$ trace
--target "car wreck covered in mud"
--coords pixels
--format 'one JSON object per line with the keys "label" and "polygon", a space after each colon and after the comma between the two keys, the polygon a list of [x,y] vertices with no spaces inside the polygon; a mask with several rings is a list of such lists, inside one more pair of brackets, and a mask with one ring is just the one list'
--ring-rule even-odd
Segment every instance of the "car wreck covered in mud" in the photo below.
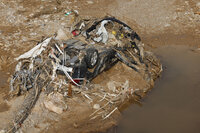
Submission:
{"label": "car wreck covered in mud", "polygon": [[[89,87],[90,81],[104,71],[108,70],[118,62],[122,62],[123,63],[138,73],[150,84],[158,77],[162,70],[162,67],[158,59],[150,52],[144,50],[144,46],[138,34],[129,27],[129,26],[113,17],[106,17],[103,19],[93,19],[89,20],[83,19],[75,24],[71,29],[71,33],[73,37],[66,40],[60,40],[55,36],[47,38],[42,41],[33,48],[15,59],[18,62],[15,69],[15,72],[12,77],[10,83],[11,92],[12,96],[19,95],[26,93],[30,93],[29,94],[24,101],[21,109],[14,119],[14,124],[12,124],[5,129],[6,132],[15,132],[27,117],[38,99],[41,92],[43,91],[47,94],[57,91],[64,96],[70,98],[72,91],[78,90],[88,99],[92,101],[90,94],[91,87]],[[114,106],[115,101],[120,100],[120,95],[127,95],[126,91],[130,91],[134,96],[134,89],[131,90],[127,87],[123,87],[121,90],[115,91],[116,94],[106,98],[106,94],[102,96],[102,100],[105,100],[114,105],[111,109],[103,115],[103,119],[107,118],[117,109],[118,103]],[[74,90],[72,88],[65,86],[69,84],[74,85],[76,89]],[[100,107],[93,115],[101,109]],[[106,90],[102,90],[100,91],[106,92]],[[106,105],[103,109],[105,110]]]}
{"label": "car wreck covered in mud", "polygon": [[[125,56],[121,55],[120,51],[121,52],[128,50],[127,49],[131,50],[131,49],[136,51],[136,53],[140,59],[141,62],[142,60],[143,56],[140,56],[140,50],[136,44],[137,43],[133,40],[141,41],[138,35],[128,26],[120,21],[114,18],[106,18],[102,20],[97,22],[85,31],[86,37],[87,39],[91,39],[98,42],[101,40],[104,44],[100,45],[96,43],[91,43],[83,42],[79,40],[73,39],[68,40],[63,43],[64,47],[64,52],[59,52],[58,54],[58,51],[60,51],[58,47],[54,48],[58,50],[56,55],[60,60],[60,64],[73,69],[73,72],[71,73],[72,79],[74,79],[77,81],[83,79],[91,80],[103,71],[108,69],[118,62],[116,61],[121,61],[128,65],[130,67],[137,71],[137,68],[133,66],[138,64],[137,63],[137,62],[130,58],[129,57],[130,61],[126,61]],[[112,23],[117,23],[122,26],[121,27],[121,38],[125,38],[130,40],[127,44],[120,46],[115,45],[111,44],[106,44],[105,43],[108,39],[108,35],[105,34],[107,34],[103,29],[104,25],[110,23],[112,26]],[[89,33],[93,31],[101,22],[101,28],[100,26],[98,33],[103,37],[97,37],[99,38],[92,37]],[[79,30],[75,30],[72,32],[76,32]],[[114,33],[115,35],[115,31],[111,31]],[[127,55],[126,59],[129,56]],[[88,70],[90,69],[91,71]]]}

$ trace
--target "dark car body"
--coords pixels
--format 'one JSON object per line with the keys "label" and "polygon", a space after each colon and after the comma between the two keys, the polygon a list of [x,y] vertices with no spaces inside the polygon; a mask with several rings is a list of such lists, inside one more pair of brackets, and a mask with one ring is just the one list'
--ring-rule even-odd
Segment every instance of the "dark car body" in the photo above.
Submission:
{"label": "dark car body", "polygon": [[[97,76],[101,72],[110,68],[119,61],[121,61],[130,67],[137,71],[137,69],[131,64],[137,65],[136,61],[135,61],[127,56],[126,55],[124,51],[128,49],[132,49],[136,51],[139,58],[142,63],[142,61],[140,57],[140,50],[137,45],[135,40],[140,41],[140,38],[137,33],[132,30],[129,26],[122,22],[112,17],[108,17],[94,23],[93,25],[86,29],[85,29],[79,33],[84,32],[86,36],[86,40],[93,39],[91,34],[90,33],[94,31],[103,21],[108,21],[112,23],[116,23],[121,26],[119,30],[123,33],[124,37],[124,39],[128,40],[128,44],[120,47],[118,46],[111,46],[100,43],[90,44],[88,44],[88,41],[80,41],[77,36],[73,39],[70,39],[64,42],[65,46],[64,51],[64,55],[60,57],[59,55],[59,57],[62,61],[61,65],[62,64],[63,64],[67,67],[69,67],[73,68],[73,72],[70,73],[73,80],[80,80],[85,79],[90,80]],[[128,30],[127,32],[123,32],[124,29]],[[130,61],[125,60],[124,58],[128,58]]]}
{"label": "dark car body", "polygon": [[118,60],[115,55],[116,55],[116,51],[113,49],[109,47],[105,47],[98,45],[91,44],[93,45],[88,44],[76,39],[70,39],[65,42],[66,46],[64,50],[64,56],[66,57],[60,56],[59,57],[61,60],[61,64],[64,64],[64,66],[73,68],[73,72],[71,73],[70,73],[73,79],[76,80],[81,80],[85,78],[85,79],[90,80],[97,76],[97,75],[103,71],[108,69],[114,65]]}

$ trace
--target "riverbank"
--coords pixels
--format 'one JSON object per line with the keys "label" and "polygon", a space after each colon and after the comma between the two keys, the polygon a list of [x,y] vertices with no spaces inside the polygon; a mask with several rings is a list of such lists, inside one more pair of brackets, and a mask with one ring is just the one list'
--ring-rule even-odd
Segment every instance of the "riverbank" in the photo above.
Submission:
{"label": "riverbank", "polygon": [[[122,1],[118,0],[110,0],[80,1],[64,1],[60,0],[54,1],[42,1],[38,0],[34,1],[8,1],[2,0],[0,4],[1,17],[0,24],[0,47],[1,56],[0,60],[1,82],[0,97],[1,101],[0,108],[0,113],[6,113],[7,115],[2,115],[1,120],[5,122],[0,125],[0,127],[4,127],[8,121],[12,117],[11,113],[19,106],[24,97],[20,97],[20,100],[13,99],[14,101],[5,100],[9,90],[9,85],[6,78],[10,77],[14,69],[13,59],[31,48],[44,37],[51,36],[61,28],[65,30],[69,30],[67,26],[70,22],[68,20],[70,16],[63,16],[67,11],[76,10],[84,17],[101,17],[107,15],[112,15],[125,22],[133,28],[142,38],[142,40],[147,48],[151,50],[162,45],[190,45],[195,52],[200,46],[200,15],[195,13],[199,11],[198,0],[191,0],[187,1],[179,0],[170,0],[166,1],[154,0],[147,1],[143,0],[137,0],[133,1],[129,0]],[[48,131],[50,130],[55,131],[62,132],[68,129],[72,132],[80,132],[99,131],[110,127],[117,124],[118,119],[120,116],[120,111],[117,111],[115,115],[105,123],[101,121],[97,125],[93,124],[100,121],[88,121],[87,116],[91,113],[91,110],[85,113],[88,107],[88,104],[83,104],[85,103],[74,98],[74,104],[79,105],[84,112],[75,112],[81,108],[75,109],[71,109],[72,114],[70,116],[66,116],[61,120],[51,113],[51,119],[56,121],[45,121],[45,123],[39,127],[30,120],[28,122],[35,126],[35,131],[39,131],[43,130]],[[123,80],[136,78],[131,76],[126,77],[130,72],[125,66],[118,64],[115,68],[103,74],[94,82],[98,84],[106,84],[107,80],[112,80],[112,78],[106,78],[112,76]],[[134,82],[129,81],[133,88],[148,88],[141,81],[141,77]],[[79,124],[74,121],[74,116],[79,119],[80,113],[83,121]],[[39,113],[39,117],[44,116],[47,118],[50,116],[48,112],[46,115]],[[47,129],[44,128],[48,127],[52,124],[54,127]],[[37,112],[37,107],[41,104],[39,102],[34,111]],[[137,75],[134,71],[131,75]],[[118,72],[119,67],[122,71]]]}

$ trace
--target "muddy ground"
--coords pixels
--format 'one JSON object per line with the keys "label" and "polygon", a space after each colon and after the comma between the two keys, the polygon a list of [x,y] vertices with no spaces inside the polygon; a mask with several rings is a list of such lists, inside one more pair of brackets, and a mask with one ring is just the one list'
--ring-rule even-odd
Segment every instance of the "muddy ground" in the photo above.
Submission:
{"label": "muddy ground", "polygon": [[[102,17],[106,15],[111,15],[125,22],[137,32],[141,36],[142,40],[149,49],[154,49],[163,45],[188,45],[198,53],[198,48],[200,48],[200,2],[197,0],[147,0],[126,0],[122,1],[118,0],[87,0],[89,1],[81,0],[37,0],[33,1],[29,0],[12,0],[8,1],[4,0],[0,0],[0,70],[1,79],[0,82],[0,116],[1,121],[0,126],[1,130],[12,117],[11,112],[20,105],[20,99],[11,105],[12,101],[6,99],[9,91],[9,88],[7,80],[13,71],[15,63],[13,62],[13,58],[18,56],[32,47],[44,37],[52,36],[61,28],[69,32],[70,18],[64,14],[72,9],[78,11],[81,16],[90,18],[91,17]],[[88,121],[87,116],[93,112],[88,112],[84,106],[88,106],[82,101],[76,101],[76,98],[71,100],[78,105],[83,111],[81,117],[77,113],[75,108],[69,111],[74,112],[73,116],[63,117],[61,122],[53,113],[44,111],[44,114],[38,114],[47,118],[51,116],[50,120],[45,122],[39,126],[36,123],[34,128],[27,127],[30,132],[62,132],[67,130],[70,132],[81,132],[100,131],[115,125],[119,117],[112,116],[112,120],[105,121],[98,123],[95,121]],[[129,71],[123,65],[119,64],[108,72],[103,74],[94,82],[99,84],[100,83],[104,84],[105,80],[101,80],[104,78],[107,80],[120,76],[121,74],[124,80],[132,78],[125,76]],[[122,69],[126,72],[117,73],[120,75],[114,75],[119,66]],[[145,88],[146,86],[138,81],[135,87]],[[82,123],[77,123],[74,119],[82,119]],[[27,119],[27,123],[32,123],[31,119]],[[35,109],[37,112],[37,104]],[[136,75],[133,71],[133,75]],[[55,125],[52,127],[49,125]],[[50,121],[55,120],[54,122]]]}

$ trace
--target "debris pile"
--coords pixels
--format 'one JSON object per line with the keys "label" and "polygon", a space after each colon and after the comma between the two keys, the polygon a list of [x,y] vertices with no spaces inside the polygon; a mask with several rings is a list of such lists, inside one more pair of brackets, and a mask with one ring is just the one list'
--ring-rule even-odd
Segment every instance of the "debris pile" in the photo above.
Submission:
{"label": "debris pile", "polygon": [[[107,84],[107,88],[92,84],[89,82],[101,73],[109,69],[120,61],[137,72],[150,84],[157,78],[162,70],[162,66],[156,57],[150,52],[144,51],[144,45],[137,33],[132,30],[129,26],[113,17],[106,17],[103,19],[90,19],[92,20],[82,19],[78,22],[74,22],[74,24],[71,28],[71,33],[74,37],[67,40],[59,40],[59,34],[63,31],[59,31],[57,36],[53,36],[45,39],[38,44],[32,49],[16,58],[14,59],[18,62],[16,66],[15,72],[12,77],[10,83],[11,92],[12,96],[16,96],[29,93],[22,106],[13,123],[6,131],[10,131],[15,132],[23,122],[31,111],[41,92],[43,92],[48,95],[49,99],[57,99],[53,98],[56,93],[57,97],[64,97],[64,99],[60,98],[55,104],[52,100],[48,100],[44,102],[45,107],[51,111],[61,114],[65,108],[66,111],[67,107],[67,99],[74,97],[79,97],[85,99],[95,111],[90,115],[90,119],[94,119],[98,117],[102,117],[102,119],[106,119],[110,117],[126,99],[131,98],[145,92],[141,90],[130,87],[128,79],[125,83],[122,83],[111,81]],[[59,106],[58,104],[62,104],[62,107]]]}

